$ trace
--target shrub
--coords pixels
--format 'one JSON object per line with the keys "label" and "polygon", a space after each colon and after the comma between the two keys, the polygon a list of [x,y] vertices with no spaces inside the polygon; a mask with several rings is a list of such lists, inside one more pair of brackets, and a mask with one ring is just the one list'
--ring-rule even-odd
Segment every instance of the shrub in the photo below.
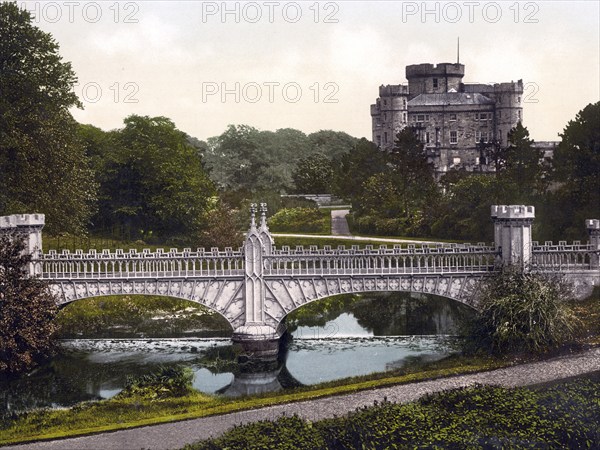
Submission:
{"label": "shrub", "polygon": [[189,394],[192,390],[193,373],[192,369],[188,367],[174,366],[170,367],[166,366],[160,366],[156,371],[148,374],[137,377],[132,377],[128,376],[123,391],[118,394],[118,398],[124,398],[137,396],[148,397],[154,399],[161,399],[171,397],[180,397]]}
{"label": "shrub", "polygon": [[323,212],[316,208],[309,208],[300,207],[296,208],[289,208],[281,209],[269,219],[269,227],[271,231],[278,232],[315,232],[328,234],[330,230],[330,219],[329,215],[324,215]]}
{"label": "shrub", "polygon": [[465,350],[470,351],[484,350],[494,354],[503,354],[522,351],[543,352],[559,346],[572,338],[578,321],[564,301],[568,300],[569,290],[567,285],[558,278],[530,272],[513,267],[505,267],[499,273],[492,276],[484,284],[480,292],[480,311],[466,326],[466,335]]}

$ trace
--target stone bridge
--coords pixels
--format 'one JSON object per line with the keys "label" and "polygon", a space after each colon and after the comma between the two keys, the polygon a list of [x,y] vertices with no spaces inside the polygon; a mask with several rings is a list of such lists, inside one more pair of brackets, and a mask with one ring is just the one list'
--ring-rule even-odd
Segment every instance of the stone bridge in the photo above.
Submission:
{"label": "stone bridge", "polygon": [[250,228],[241,249],[191,249],[108,251],[41,251],[44,216],[40,214],[18,215],[0,217],[0,232],[17,229],[26,235],[27,249],[34,257],[29,274],[47,280],[60,305],[89,297],[138,294],[171,296],[199,303],[223,315],[233,327],[235,340],[242,342],[276,340],[281,334],[281,323],[287,314],[307,303],[338,294],[392,291],[425,293],[449,298],[477,308],[477,287],[480,280],[497,270],[503,264],[518,264],[543,273],[559,273],[573,284],[575,296],[582,297],[588,295],[595,285],[600,285],[600,220],[588,220],[586,224],[590,235],[590,242],[584,245],[576,241],[569,245],[565,242],[540,244],[532,240],[530,233],[535,211],[532,206],[492,206],[492,218],[495,224],[495,244],[437,244],[380,246],[321,248],[315,246],[277,249],[267,226],[265,205],[261,203],[259,223],[256,222],[256,205],[252,205]]}

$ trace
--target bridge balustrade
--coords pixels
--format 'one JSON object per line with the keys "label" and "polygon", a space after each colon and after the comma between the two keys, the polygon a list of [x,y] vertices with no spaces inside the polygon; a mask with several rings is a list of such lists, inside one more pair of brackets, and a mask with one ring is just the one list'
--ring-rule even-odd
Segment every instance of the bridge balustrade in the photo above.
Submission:
{"label": "bridge balustrade", "polygon": [[241,251],[235,251],[228,249],[221,251],[214,249],[210,251],[185,249],[181,252],[173,249],[166,253],[162,248],[152,252],[148,249],[144,249],[140,254],[135,249],[128,252],[121,250],[113,252],[105,250],[98,254],[94,249],[84,254],[80,249],[73,253],[65,250],[61,253],[52,250],[40,257],[35,263],[42,279],[120,279],[143,278],[172,277],[199,277],[242,276],[244,269],[244,259]]}
{"label": "bridge balustrade", "polygon": [[479,244],[475,246],[463,244],[446,244],[433,246],[425,245],[418,247],[411,245],[406,248],[397,245],[390,249],[384,246],[374,250],[371,245],[363,249],[353,246],[349,250],[342,246],[335,250],[326,245],[323,249],[310,248],[307,253],[301,246],[291,251],[288,246],[272,252],[271,256],[265,259],[265,276],[285,275],[289,276],[300,275],[356,275],[375,274],[480,273],[493,271],[498,256],[494,248]]}
{"label": "bridge balustrade", "polygon": [[548,240],[542,245],[534,241],[532,248],[532,268],[539,270],[553,271],[584,270],[588,270],[593,269],[593,257],[598,250],[591,244],[582,244],[578,241],[574,241],[572,244],[568,245],[566,241],[559,241],[558,245]]}

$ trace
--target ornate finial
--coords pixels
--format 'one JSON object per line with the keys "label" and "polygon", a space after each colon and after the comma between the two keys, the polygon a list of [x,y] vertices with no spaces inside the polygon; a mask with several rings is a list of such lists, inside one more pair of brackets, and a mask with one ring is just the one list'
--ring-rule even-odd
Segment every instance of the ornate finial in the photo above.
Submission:
{"label": "ornate finial", "polygon": [[255,228],[256,226],[255,216],[257,211],[257,204],[255,203],[251,203],[250,207],[251,219],[251,228]]}
{"label": "ornate finial", "polygon": [[266,228],[266,222],[267,204],[265,203],[260,203],[261,223],[261,228]]}

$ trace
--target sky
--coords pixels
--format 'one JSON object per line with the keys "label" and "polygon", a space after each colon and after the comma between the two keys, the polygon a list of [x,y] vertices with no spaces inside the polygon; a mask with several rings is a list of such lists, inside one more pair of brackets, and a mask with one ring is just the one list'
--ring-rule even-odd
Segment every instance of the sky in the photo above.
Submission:
{"label": "sky", "polygon": [[76,120],[108,130],[122,127],[127,115],[166,116],[189,135],[202,139],[221,134],[229,124],[247,124],[266,131],[292,127],[309,133],[323,129],[342,131],[354,136],[371,138],[370,104],[374,104],[381,84],[405,84],[405,65],[457,61],[457,41],[460,37],[460,63],[465,64],[465,82],[491,83],[524,80],[524,123],[535,141],[557,140],[566,125],[586,105],[600,100],[600,1],[542,1],[530,2],[502,1],[426,2],[416,1],[252,2],[150,1],[66,1],[16,2],[34,13],[34,24],[55,37],[64,60],[71,62],[79,80],[75,89],[85,108],[71,110]]}

